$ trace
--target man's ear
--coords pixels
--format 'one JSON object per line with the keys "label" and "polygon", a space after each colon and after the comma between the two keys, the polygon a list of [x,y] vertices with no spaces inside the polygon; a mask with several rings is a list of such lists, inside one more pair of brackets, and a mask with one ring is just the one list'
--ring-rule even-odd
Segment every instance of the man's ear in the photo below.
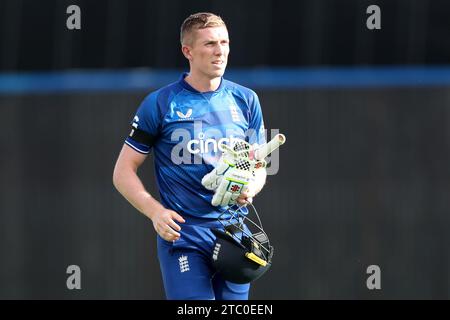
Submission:
{"label": "man's ear", "polygon": [[191,52],[191,48],[190,47],[186,45],[182,45],[182,52],[185,57],[189,60],[193,59],[192,58]]}

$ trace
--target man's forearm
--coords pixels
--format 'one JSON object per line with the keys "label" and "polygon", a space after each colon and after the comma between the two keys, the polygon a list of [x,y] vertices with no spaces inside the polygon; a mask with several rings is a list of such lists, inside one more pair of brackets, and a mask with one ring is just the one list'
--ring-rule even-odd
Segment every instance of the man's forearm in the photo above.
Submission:
{"label": "man's forearm", "polygon": [[146,190],[140,179],[134,171],[130,169],[126,170],[118,170],[116,169],[114,173],[114,177],[113,181],[116,188],[134,207],[149,218],[152,219],[155,213],[164,209],[164,207],[146,191]]}

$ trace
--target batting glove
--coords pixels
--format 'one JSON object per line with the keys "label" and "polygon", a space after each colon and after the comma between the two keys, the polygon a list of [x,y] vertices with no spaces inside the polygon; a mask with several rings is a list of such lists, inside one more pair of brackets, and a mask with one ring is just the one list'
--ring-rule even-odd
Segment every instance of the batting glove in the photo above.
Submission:
{"label": "batting glove", "polygon": [[244,141],[236,139],[232,148],[223,144],[222,148],[224,151],[216,167],[209,173],[202,178],[202,185],[209,190],[214,190],[215,193],[211,202],[213,206],[229,206],[235,204],[237,199],[243,192],[248,190],[249,184],[254,181],[254,170],[265,166],[265,161],[258,161],[252,158],[253,153],[251,145]]}

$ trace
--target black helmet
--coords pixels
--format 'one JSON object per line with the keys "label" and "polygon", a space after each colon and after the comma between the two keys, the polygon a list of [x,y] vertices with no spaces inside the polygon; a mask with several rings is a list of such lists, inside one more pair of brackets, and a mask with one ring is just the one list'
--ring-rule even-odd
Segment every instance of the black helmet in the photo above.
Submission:
{"label": "black helmet", "polygon": [[[235,283],[248,283],[257,279],[265,273],[271,266],[273,251],[273,247],[271,246],[267,235],[262,228],[261,222],[254,206],[250,204],[258,219],[259,225],[247,217],[247,213],[245,207],[239,207],[236,209],[228,209],[218,218],[224,227],[224,230],[214,229],[212,230],[216,237],[212,258],[212,263],[218,273],[226,280]],[[250,223],[250,228],[258,230],[254,232],[251,231],[244,221]]]}

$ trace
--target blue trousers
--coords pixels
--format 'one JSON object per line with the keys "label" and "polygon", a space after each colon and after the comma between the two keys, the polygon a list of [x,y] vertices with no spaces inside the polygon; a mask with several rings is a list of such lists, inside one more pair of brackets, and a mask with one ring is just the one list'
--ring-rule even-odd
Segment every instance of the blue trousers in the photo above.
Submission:
{"label": "blue trousers", "polygon": [[166,295],[167,299],[182,300],[247,300],[250,288],[250,284],[240,284],[232,283],[223,279],[214,269],[211,263],[211,258],[215,237],[209,228],[194,226],[182,225],[181,238],[175,242],[168,242],[158,236],[157,244],[159,261]]}

